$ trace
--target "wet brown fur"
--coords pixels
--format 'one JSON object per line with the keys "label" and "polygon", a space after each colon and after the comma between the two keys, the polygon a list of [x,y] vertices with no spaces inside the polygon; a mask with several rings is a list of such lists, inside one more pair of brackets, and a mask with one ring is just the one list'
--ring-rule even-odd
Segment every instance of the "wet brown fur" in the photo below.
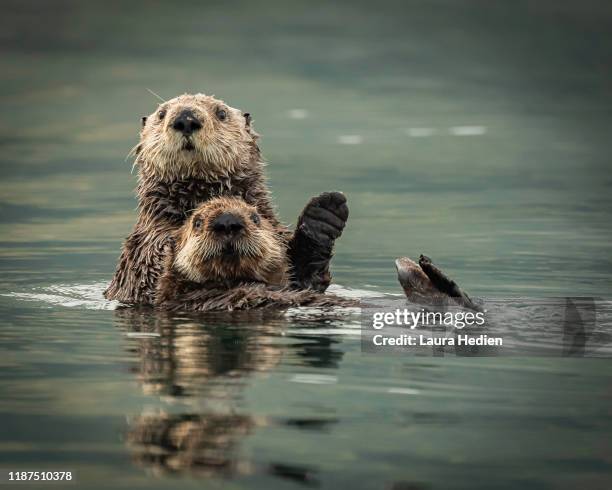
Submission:
{"label": "wet brown fur", "polygon": [[[159,281],[156,296],[156,306],[166,310],[225,311],[264,308],[278,309],[299,306],[356,306],[358,302],[308,290],[297,290],[289,288],[289,278],[286,252],[288,243],[277,234],[274,225],[262,215],[255,223],[252,218],[257,209],[238,198],[220,197],[201,205],[179,231],[174,244],[167,247],[164,272]],[[246,225],[239,235],[230,241],[220,237],[212,231],[212,222],[222,213],[230,213],[241,218]],[[231,255],[223,252],[229,248]]]}
{"label": "wet brown fur", "polygon": [[[258,137],[250,123],[250,116],[230,107],[222,101],[202,94],[191,95],[185,94],[161,104],[155,112],[143,120],[140,142],[135,149],[136,159],[135,164],[138,169],[138,218],[133,230],[123,245],[116,272],[105,294],[106,298],[129,304],[151,304],[159,277],[162,272],[164,251],[168,240],[181,226],[198,205],[216,196],[223,195],[238,196],[257,208],[258,212],[267,219],[279,237],[289,237],[289,230],[280,223],[273,208],[263,172],[264,165],[257,142]],[[192,149],[185,150],[186,139],[171,128],[171,121],[185,107],[196,112],[204,127],[188,138]],[[219,120],[217,113],[222,108],[227,116],[224,121]]]}
{"label": "wet brown fur", "polygon": [[202,288],[202,285],[187,284],[183,283],[177,290],[181,293],[174,298],[161,302],[158,306],[163,309],[173,311],[228,311],[249,310],[258,308],[283,309],[294,307],[355,307],[361,305],[356,301],[328,294],[320,293],[310,290],[297,290],[286,287],[277,288],[258,283],[243,283],[231,288]]}

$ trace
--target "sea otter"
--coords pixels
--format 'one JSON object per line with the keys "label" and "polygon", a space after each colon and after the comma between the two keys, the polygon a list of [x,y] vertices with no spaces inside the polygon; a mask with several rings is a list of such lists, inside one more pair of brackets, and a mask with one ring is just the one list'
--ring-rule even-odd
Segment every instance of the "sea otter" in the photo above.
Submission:
{"label": "sea otter", "polygon": [[220,195],[238,196],[257,209],[258,213],[269,223],[278,239],[286,241],[290,283],[297,288],[324,291],[330,283],[329,262],[332,256],[334,242],[341,234],[348,216],[348,209],[344,195],[338,192],[325,193],[310,200],[298,220],[295,231],[291,233],[277,218],[264,177],[264,166],[250,114],[242,112],[211,96],[200,94],[185,94],[160,104],[154,113],[143,119],[139,144],[134,149],[138,171],[138,218],[133,230],[123,245],[116,272],[105,293],[106,298],[129,304],[151,304],[159,277],[162,271],[164,247],[167,241],[201,203]]}
{"label": "sea otter", "polygon": [[215,311],[267,308],[279,309],[295,306],[356,306],[358,302],[310,290],[297,290],[290,287],[290,275],[286,244],[277,232],[275,224],[256,207],[239,198],[231,197],[218,197],[201,204],[178,231],[174,240],[169,242],[165,251],[164,272],[159,280],[155,297],[155,304],[159,309],[172,310]]}

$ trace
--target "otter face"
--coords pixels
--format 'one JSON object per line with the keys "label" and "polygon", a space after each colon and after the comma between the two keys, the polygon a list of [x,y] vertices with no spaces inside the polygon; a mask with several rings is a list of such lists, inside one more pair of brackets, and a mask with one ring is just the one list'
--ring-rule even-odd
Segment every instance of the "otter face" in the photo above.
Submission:
{"label": "otter face", "polygon": [[136,148],[137,162],[162,180],[197,178],[208,180],[216,180],[234,174],[240,166],[253,161],[259,161],[259,150],[255,142],[257,135],[250,126],[250,115],[229,106],[222,101],[203,94],[184,94],[161,104],[155,112],[143,119],[143,127],[140,141]]}
{"label": "otter face", "polygon": [[203,204],[193,212],[191,217],[180,230],[173,266],[181,274],[190,281],[201,283],[210,281],[228,284],[242,282],[263,282],[267,284],[279,285],[286,281],[287,263],[284,244],[275,232],[274,227],[251,206],[241,199],[230,197],[219,197]]}

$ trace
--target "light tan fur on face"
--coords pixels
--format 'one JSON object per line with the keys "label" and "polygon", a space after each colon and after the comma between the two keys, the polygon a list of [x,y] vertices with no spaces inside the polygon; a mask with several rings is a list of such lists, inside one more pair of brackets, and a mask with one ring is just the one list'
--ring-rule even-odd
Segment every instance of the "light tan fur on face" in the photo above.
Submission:
{"label": "light tan fur on face", "polygon": [[[275,232],[273,226],[263,217],[259,215],[260,224],[254,223],[251,217],[258,211],[241,199],[232,197],[219,197],[205,203],[195,210],[191,217],[180,230],[176,248],[176,254],[173,267],[189,280],[200,284],[209,281],[231,282],[236,281],[256,281],[274,285],[284,284],[287,280],[287,261],[285,251],[285,245]],[[211,224],[221,213],[231,213],[242,218],[246,228],[230,243],[236,252],[230,257],[224,254],[224,244],[211,229]],[[201,226],[197,230],[196,225],[199,219]]]}
{"label": "light tan fur on face", "polygon": [[[135,150],[137,155],[136,164],[142,166],[148,176],[152,174],[163,180],[198,178],[210,181],[217,181],[239,173],[243,165],[253,160],[259,161],[259,150],[255,142],[258,136],[253,130],[242,112],[213,97],[202,94],[184,94],[161,104],[155,112],[148,116],[141,132],[141,139]],[[172,128],[173,120],[185,109],[191,110],[197,117],[203,128],[190,135],[190,142],[194,146],[194,150],[184,150],[185,137]],[[227,114],[226,120],[220,121],[216,112],[222,108]]]}

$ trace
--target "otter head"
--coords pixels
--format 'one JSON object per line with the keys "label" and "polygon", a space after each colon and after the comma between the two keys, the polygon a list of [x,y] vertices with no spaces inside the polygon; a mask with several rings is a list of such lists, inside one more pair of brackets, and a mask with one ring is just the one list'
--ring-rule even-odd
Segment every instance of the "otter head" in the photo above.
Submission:
{"label": "otter head", "polygon": [[277,285],[284,283],[286,279],[287,260],[285,253],[285,245],[275,232],[272,224],[258,213],[256,208],[247,204],[244,200],[232,197],[219,197],[206,202],[196,209],[190,218],[179,231],[175,246],[174,269],[186,279],[197,283],[218,282],[228,285],[236,284],[240,282],[260,282]]}
{"label": "otter head", "polygon": [[137,157],[136,162],[147,175],[153,175],[161,180],[168,181],[180,179],[199,178],[206,180],[218,180],[240,171],[241,166],[259,162],[260,153],[256,143],[257,135],[251,127],[251,116],[227,105],[222,101],[203,94],[185,94],[160,104],[157,110],[149,116],[142,118],[143,125],[140,141],[135,150]]}

